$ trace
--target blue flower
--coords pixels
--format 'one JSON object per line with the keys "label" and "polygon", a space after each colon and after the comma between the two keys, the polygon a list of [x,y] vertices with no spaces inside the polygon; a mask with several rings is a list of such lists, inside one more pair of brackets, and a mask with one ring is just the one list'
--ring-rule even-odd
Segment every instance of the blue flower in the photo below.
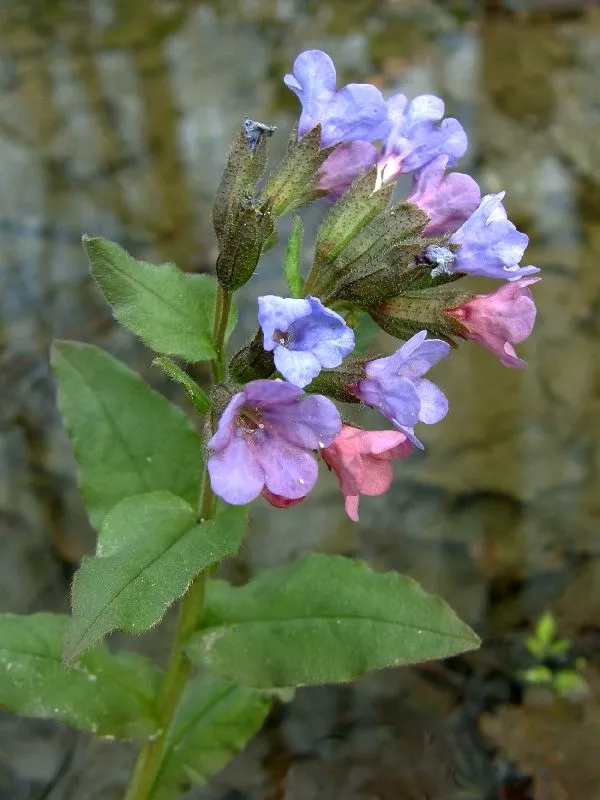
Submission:
{"label": "blue flower", "polygon": [[454,234],[450,238],[450,242],[460,245],[452,265],[452,271],[475,275],[479,275],[507,280],[517,280],[526,276],[539,272],[539,268],[532,266],[519,267],[519,263],[528,244],[528,235],[518,231],[514,224],[508,220],[506,211],[502,203],[505,193],[484,195],[478,207]]}
{"label": "blue flower", "polygon": [[322,127],[321,143],[323,147],[343,142],[360,140],[369,142],[386,137],[389,127],[386,102],[377,87],[367,84],[349,84],[336,91],[336,71],[332,60],[324,51],[310,50],[301,53],[294,62],[293,74],[285,74],[284,82],[298,97],[303,105],[298,127],[299,138],[320,123]]}
{"label": "blue flower", "polygon": [[380,185],[388,182],[400,174],[420,170],[435,158],[441,155],[447,155],[447,165],[452,166],[466,151],[468,142],[466,134],[460,123],[454,118],[443,119],[445,106],[441,99],[432,95],[421,95],[409,102],[403,94],[397,94],[388,100],[388,113],[391,125],[378,166]]}
{"label": "blue flower", "polygon": [[304,387],[319,374],[322,367],[331,368],[340,365],[344,357],[354,349],[354,334],[340,315],[325,307],[317,298],[289,299],[269,295],[258,298],[258,320],[263,333],[265,350],[273,351],[276,369],[291,383],[299,387]]}
{"label": "blue flower", "polygon": [[445,417],[448,409],[447,399],[440,389],[430,381],[422,377],[432,366],[449,353],[450,347],[448,343],[435,339],[426,339],[427,330],[418,333],[406,342],[391,356],[374,360],[366,364],[365,369],[367,377],[358,383],[355,390],[358,397],[366,404],[377,409],[386,417],[420,449],[424,447],[414,434],[414,424],[419,421],[428,424],[436,423]]}

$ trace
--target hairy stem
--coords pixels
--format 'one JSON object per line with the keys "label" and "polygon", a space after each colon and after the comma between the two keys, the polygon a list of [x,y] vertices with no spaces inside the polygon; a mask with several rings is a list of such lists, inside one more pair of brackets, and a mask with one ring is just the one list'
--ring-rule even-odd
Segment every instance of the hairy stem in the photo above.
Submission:
{"label": "hairy stem", "polygon": [[[168,734],[192,667],[183,650],[187,638],[197,629],[203,617],[205,588],[208,575],[204,571],[194,579],[180,604],[178,621],[169,661],[164,677],[157,702],[157,711],[161,729],[159,735],[154,739],[145,743],[140,752],[124,800],[148,800],[155,787]],[[225,335],[231,304],[231,294],[218,285],[213,332],[213,339],[216,355],[212,362],[212,370],[215,381],[223,380],[226,371],[225,352]],[[212,491],[206,467],[202,479],[198,508],[198,519],[203,520],[213,518],[215,511],[215,497]]]}

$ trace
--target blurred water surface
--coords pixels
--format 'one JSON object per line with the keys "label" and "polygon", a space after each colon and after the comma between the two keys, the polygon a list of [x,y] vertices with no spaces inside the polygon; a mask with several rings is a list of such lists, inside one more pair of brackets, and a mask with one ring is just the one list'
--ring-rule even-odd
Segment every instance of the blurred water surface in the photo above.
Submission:
{"label": "blurred water surface", "polygon": [[[4,611],[66,610],[72,567],[95,542],[74,483],[75,464],[56,409],[47,351],[53,338],[75,338],[95,343],[128,362],[159,389],[185,406],[185,399],[150,366],[151,355],[114,321],[88,274],[80,242],[81,232],[110,237],[147,261],[173,261],[186,270],[211,271],[216,249],[211,223],[212,198],[230,142],[245,114],[280,127],[270,150],[276,159],[298,114],[297,100],[280,81],[300,49],[320,46],[334,57],[341,82],[371,80],[387,93],[439,93],[467,129],[471,145],[459,168],[476,176],[485,193],[507,189],[506,206],[513,221],[532,236],[527,262],[543,266],[543,280],[534,290],[540,314],[534,336],[520,350],[531,366],[524,372],[507,369],[475,344],[466,344],[435,369],[435,379],[450,398],[447,420],[422,433],[428,450],[398,465],[394,487],[384,498],[362,499],[359,525],[345,519],[336,483],[325,474],[310,501],[284,513],[256,503],[244,552],[226,573],[241,582],[262,566],[283,562],[311,548],[362,555],[379,568],[402,569],[442,596],[487,640],[483,651],[446,670],[389,670],[350,687],[301,690],[291,705],[274,713],[262,734],[212,784],[189,795],[207,800],[380,800],[476,798],[600,798],[600,772],[590,742],[586,720],[598,712],[595,677],[600,624],[600,10],[595,3],[561,2],[468,3],[425,0],[98,0],[3,2],[0,12],[0,608]],[[538,736],[531,722],[495,716],[484,741],[477,726],[479,715],[504,699],[523,633],[546,607],[555,609],[561,633],[590,658],[591,695],[576,716],[581,745],[570,749],[559,777],[539,754],[522,753]],[[55,725],[0,715],[0,799],[119,798],[130,765],[131,750],[123,744],[96,742]],[[280,248],[271,250],[255,279],[239,295],[241,343],[255,328],[255,294],[282,291]],[[573,720],[553,720],[556,737],[544,747],[555,754],[572,737]],[[154,632],[134,645],[164,659],[167,636]],[[306,225],[314,231],[323,209],[310,208]]]}

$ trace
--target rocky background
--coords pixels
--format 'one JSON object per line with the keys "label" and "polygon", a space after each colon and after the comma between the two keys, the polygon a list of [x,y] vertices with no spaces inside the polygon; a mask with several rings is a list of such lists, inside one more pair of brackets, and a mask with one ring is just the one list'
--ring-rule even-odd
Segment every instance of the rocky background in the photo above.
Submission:
{"label": "rocky background", "polygon": [[[543,267],[543,281],[534,289],[539,311],[536,332],[520,350],[531,366],[524,372],[507,369],[475,344],[466,344],[436,369],[434,378],[450,398],[447,420],[422,433],[428,450],[398,465],[394,487],[384,498],[363,498],[359,525],[347,521],[335,481],[325,474],[309,502],[284,512],[256,503],[244,552],[225,571],[240,583],[262,566],[284,562],[309,549],[359,554],[378,567],[403,570],[446,599],[486,640],[479,654],[422,669],[387,670],[349,687],[300,690],[292,703],[273,712],[260,735],[212,784],[188,795],[199,800],[526,800],[599,799],[600,490],[600,6],[574,0],[498,0],[486,3],[387,0],[4,0],[0,10],[0,609],[4,611],[68,610],[68,584],[80,557],[94,548],[94,537],[75,486],[75,463],[57,412],[47,350],[53,338],[74,338],[98,344],[132,365],[154,386],[185,406],[186,399],[150,365],[151,355],[116,323],[88,275],[80,233],[109,236],[144,260],[171,261],[188,270],[211,271],[215,253],[210,206],[225,154],[244,114],[280,126],[271,153],[280,154],[298,112],[297,100],[280,81],[300,49],[319,46],[332,54],[342,81],[370,79],[387,92],[438,93],[468,130],[471,145],[459,168],[474,173],[485,193],[506,188],[509,216],[533,239],[526,261]],[[50,722],[25,720],[0,712],[0,799],[8,800],[107,800],[120,797],[133,754],[125,744],[96,741]],[[522,689],[514,677],[524,660],[523,640],[541,613],[550,607],[576,655],[586,655],[589,690],[575,703]],[[279,248],[270,252],[254,281],[241,292],[239,344],[254,330],[256,293],[283,291]],[[126,645],[165,658],[169,619],[163,629]],[[304,215],[314,231],[322,208]]]}

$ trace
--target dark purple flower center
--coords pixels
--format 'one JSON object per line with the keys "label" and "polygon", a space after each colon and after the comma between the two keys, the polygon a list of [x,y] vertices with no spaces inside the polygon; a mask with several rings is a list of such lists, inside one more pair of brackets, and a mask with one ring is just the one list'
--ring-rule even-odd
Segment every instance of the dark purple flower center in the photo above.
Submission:
{"label": "dark purple flower center", "polygon": [[255,407],[249,406],[243,406],[237,418],[237,424],[246,434],[254,434],[257,430],[261,430],[265,428],[260,412]]}
{"label": "dark purple flower center", "polygon": [[276,343],[281,345],[285,347],[290,343],[291,336],[289,332],[285,332],[278,329],[276,329],[273,334],[273,339]]}

